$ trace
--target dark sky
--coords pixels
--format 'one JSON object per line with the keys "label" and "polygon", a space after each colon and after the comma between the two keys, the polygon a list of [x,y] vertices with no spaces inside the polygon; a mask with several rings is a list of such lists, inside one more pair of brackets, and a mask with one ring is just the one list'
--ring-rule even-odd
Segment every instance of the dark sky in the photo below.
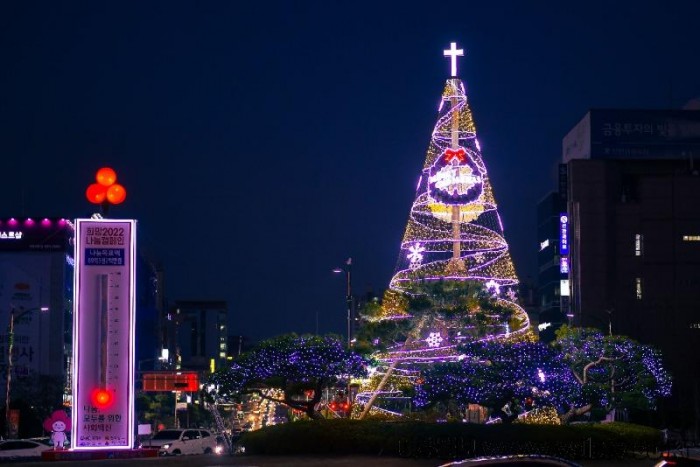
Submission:
{"label": "dark sky", "polygon": [[0,216],[86,217],[96,210],[83,197],[99,166],[112,166],[129,193],[126,202],[113,211],[113,216],[139,219],[139,242],[164,264],[168,299],[226,299],[233,314],[233,333],[258,338],[289,332],[315,332],[317,313],[319,332],[345,333],[344,281],[330,272],[350,255],[354,259],[353,286],[358,293],[383,291],[390,279],[450,64],[441,53],[454,40],[467,51],[460,63],[460,77],[465,79],[481,145],[519,275],[534,276],[537,245],[535,203],[554,188],[562,138],[589,108],[675,108],[700,95],[700,40],[697,31],[700,1],[555,1],[351,2],[231,1],[36,2],[15,0],[0,2]]}

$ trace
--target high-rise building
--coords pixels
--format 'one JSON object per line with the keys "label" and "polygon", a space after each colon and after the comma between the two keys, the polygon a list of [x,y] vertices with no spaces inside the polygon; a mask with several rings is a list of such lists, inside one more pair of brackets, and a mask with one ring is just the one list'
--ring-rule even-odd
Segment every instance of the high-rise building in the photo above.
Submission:
{"label": "high-rise building", "polygon": [[559,254],[568,260],[569,275],[561,280],[562,294],[570,292],[570,300],[563,311],[570,315],[574,325],[597,327],[613,334],[625,335],[660,349],[674,378],[673,394],[671,404],[681,423],[694,419],[695,429],[700,418],[700,249],[700,177],[695,160],[700,154],[700,110],[590,110],[563,140],[563,160],[567,169],[567,225],[562,227],[568,243],[568,254]]}
{"label": "high-rise building", "polygon": [[207,372],[216,370],[225,364],[228,353],[228,310],[226,301],[200,301],[178,300],[170,307],[168,315],[170,323],[168,349],[177,368]]}
{"label": "high-rise building", "polygon": [[537,282],[539,303],[537,316],[537,320],[540,339],[546,342],[553,340],[555,331],[563,324],[567,323],[567,317],[565,312],[567,296],[562,296],[561,280],[568,277],[568,259],[566,255],[562,256],[560,252],[561,220],[562,215],[566,215],[566,206],[565,193],[551,192],[538,203],[537,210],[537,232],[539,244],[538,261],[538,278]]}

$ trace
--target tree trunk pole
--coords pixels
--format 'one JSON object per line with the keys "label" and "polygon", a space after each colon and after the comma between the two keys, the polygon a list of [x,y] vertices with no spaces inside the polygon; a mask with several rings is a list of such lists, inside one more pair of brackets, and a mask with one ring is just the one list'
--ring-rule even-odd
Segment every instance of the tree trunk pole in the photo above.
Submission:
{"label": "tree trunk pole", "polygon": [[[397,358],[392,363],[387,370],[387,371],[365,406],[359,418],[361,421],[367,415],[377,398],[380,392],[385,386],[391,375],[400,362],[401,358]],[[410,333],[403,345],[402,351],[406,349],[416,339],[423,327],[427,318],[423,316],[412,333]]]}

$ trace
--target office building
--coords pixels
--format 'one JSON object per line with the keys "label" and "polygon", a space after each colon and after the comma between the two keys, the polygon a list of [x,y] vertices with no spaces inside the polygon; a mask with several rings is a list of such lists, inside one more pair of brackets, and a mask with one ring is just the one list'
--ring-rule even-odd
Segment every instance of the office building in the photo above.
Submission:
{"label": "office building", "polygon": [[212,372],[224,365],[228,354],[228,309],[225,301],[200,301],[178,300],[169,308],[168,316],[167,348],[175,369],[197,370],[203,372]]}
{"label": "office building", "polygon": [[660,349],[674,378],[672,402],[667,406],[679,424],[697,423],[700,418],[700,264],[700,178],[696,161],[700,153],[700,110],[590,110],[563,140],[563,158],[567,171],[568,260],[569,276],[561,280],[571,294],[565,310],[575,325],[597,327],[613,334],[625,335]]}

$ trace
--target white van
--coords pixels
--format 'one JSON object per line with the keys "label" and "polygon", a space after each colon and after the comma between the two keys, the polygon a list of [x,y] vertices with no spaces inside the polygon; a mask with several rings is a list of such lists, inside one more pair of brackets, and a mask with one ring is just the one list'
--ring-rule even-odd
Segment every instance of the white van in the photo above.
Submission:
{"label": "white van", "polygon": [[158,432],[150,439],[143,442],[142,448],[157,448],[159,451],[159,455],[172,455],[211,454],[216,452],[217,443],[216,438],[210,431],[202,429],[166,429]]}

